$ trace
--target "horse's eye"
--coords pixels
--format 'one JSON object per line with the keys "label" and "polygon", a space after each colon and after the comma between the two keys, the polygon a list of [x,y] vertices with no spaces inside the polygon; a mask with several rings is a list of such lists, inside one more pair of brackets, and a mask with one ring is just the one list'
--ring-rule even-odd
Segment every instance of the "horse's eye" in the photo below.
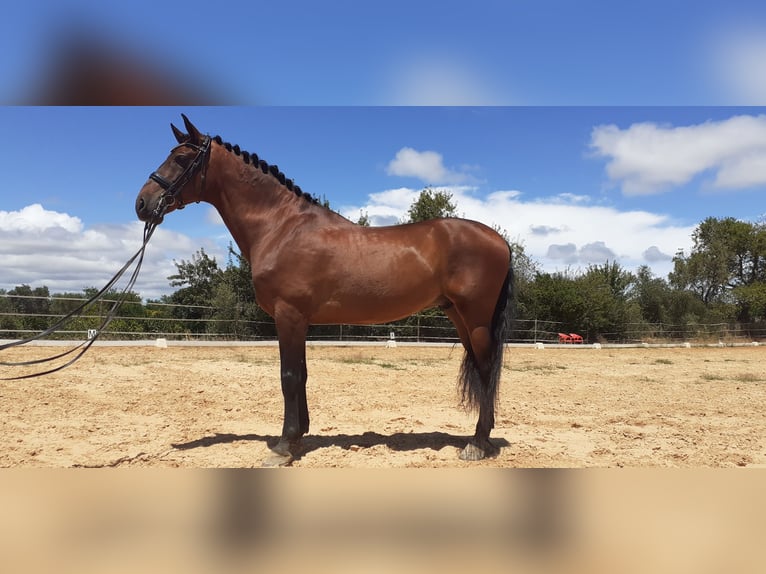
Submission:
{"label": "horse's eye", "polygon": [[181,155],[179,155],[174,157],[174,162],[184,168],[188,167],[189,164],[191,160],[191,158],[187,156]]}

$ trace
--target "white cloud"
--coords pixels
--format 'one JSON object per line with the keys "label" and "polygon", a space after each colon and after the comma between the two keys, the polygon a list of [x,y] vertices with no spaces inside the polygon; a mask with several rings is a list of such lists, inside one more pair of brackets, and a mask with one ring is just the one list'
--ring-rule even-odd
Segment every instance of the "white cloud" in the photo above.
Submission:
{"label": "white cloud", "polygon": [[553,244],[549,245],[546,255],[547,258],[554,260],[560,260],[565,263],[568,264],[576,263],[578,259],[577,252],[577,246],[573,243],[561,244]]}
{"label": "white cloud", "polygon": [[714,89],[722,94],[726,102],[738,105],[766,105],[766,29],[761,25],[740,24],[730,25],[717,32],[710,40],[708,50],[712,71],[711,77]]}
{"label": "white cloud", "polygon": [[557,195],[554,199],[562,203],[591,203],[591,197],[586,195],[581,195],[569,193],[562,193]]}
{"label": "white cloud", "polygon": [[0,230],[26,232],[36,231],[40,232],[52,229],[60,229],[71,232],[79,232],[82,228],[82,223],[79,218],[44,209],[41,204],[37,203],[25,207],[18,211],[0,211]]}
{"label": "white cloud", "polygon": [[389,163],[386,170],[389,175],[417,178],[429,184],[455,184],[467,181],[471,177],[467,174],[449,169],[444,166],[442,154],[434,151],[419,151],[409,147],[403,147],[397,152],[395,157]]}
{"label": "white cloud", "polygon": [[544,236],[552,234],[559,233],[565,229],[553,226],[547,225],[530,225],[529,230],[532,234]]}
{"label": "white cloud", "polygon": [[579,251],[579,260],[584,263],[602,263],[608,260],[613,262],[616,258],[616,254],[608,247],[604,241],[595,241],[582,246]]}
{"label": "white cloud", "polygon": [[737,158],[735,158],[728,162],[719,169],[714,182],[715,186],[721,188],[745,188],[766,183],[766,153],[760,152],[755,152],[751,154]]}
{"label": "white cloud", "polygon": [[217,225],[224,226],[225,224],[219,213],[216,208],[211,206],[207,210],[205,216],[205,221],[213,225]]}
{"label": "white cloud", "polygon": [[621,129],[614,125],[604,125],[593,128],[590,147],[597,156],[609,158],[606,169],[609,179],[620,185],[625,195],[637,195],[658,193],[688,183],[694,178],[711,170],[716,174],[710,184],[717,189],[737,189],[766,183],[766,115],[753,116],[743,115],[720,121],[710,121],[696,125],[675,127],[646,123],[635,124],[626,129]]}
{"label": "white cloud", "polygon": [[[47,286],[51,293],[68,292],[80,292],[87,287],[102,287],[140,247],[142,240],[143,224],[137,221],[126,224],[85,226],[80,219],[64,213],[47,210],[37,203],[15,211],[0,211],[0,267],[3,271],[0,281],[0,288],[8,290],[25,283],[33,287]],[[156,231],[147,249],[141,273],[134,289],[145,298],[154,298],[171,291],[167,277],[177,271],[172,259],[189,259],[200,246],[199,241],[161,226]],[[224,262],[222,251],[214,244],[204,245],[207,252]]]}
{"label": "white cloud", "polygon": [[393,61],[381,87],[381,101],[388,105],[428,106],[509,105],[514,103],[505,90],[499,90],[491,85],[491,73],[485,73],[476,62],[467,61],[458,54],[425,54],[415,55],[408,53],[405,59]]}
{"label": "white cloud", "polygon": [[668,261],[672,260],[673,256],[662,252],[657,246],[653,245],[643,252],[643,256],[647,262],[655,262]]}
{"label": "white cloud", "polygon": [[398,223],[409,207],[417,197],[419,192],[409,188],[398,188],[370,194],[368,202],[364,207],[354,207],[340,210],[350,219],[355,221],[361,211],[367,214],[371,225],[392,225]]}
{"label": "white cloud", "polygon": [[[544,271],[552,272],[574,266],[584,267],[614,259],[631,271],[646,263],[658,276],[665,276],[673,268],[669,257],[661,257],[662,254],[675,253],[680,249],[690,249],[693,226],[677,226],[668,216],[644,211],[621,211],[615,208],[588,204],[584,202],[564,203],[559,195],[541,199],[526,200],[520,191],[499,191],[480,198],[472,187],[444,187],[451,193],[461,216],[505,229],[511,240],[523,242],[527,253],[540,263]],[[361,210],[369,212],[372,225],[390,224],[405,218],[407,210],[419,193],[417,189],[400,188],[370,195],[368,204],[346,207],[340,211],[354,221]],[[372,215],[385,214],[385,218],[376,218]]]}

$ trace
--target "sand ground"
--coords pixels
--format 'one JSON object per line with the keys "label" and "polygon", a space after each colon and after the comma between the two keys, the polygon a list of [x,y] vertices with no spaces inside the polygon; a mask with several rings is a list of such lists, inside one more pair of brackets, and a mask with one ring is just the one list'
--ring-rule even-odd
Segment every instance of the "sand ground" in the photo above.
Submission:
{"label": "sand ground", "polygon": [[[459,408],[456,380],[462,350],[449,347],[387,347],[310,346],[307,351],[309,376],[308,391],[311,428],[293,465],[297,467],[670,467],[705,468],[766,465],[766,347],[646,349],[556,349],[508,348],[506,354],[493,440],[501,449],[499,456],[476,463],[460,462],[457,454],[473,431],[476,416]],[[62,371],[40,378],[0,382],[0,426],[4,439],[0,449],[1,467],[259,467],[281,431],[282,408],[277,347],[93,347],[80,361]],[[0,360],[24,360],[57,352],[45,346],[6,350]],[[0,366],[0,377],[24,372]]]}

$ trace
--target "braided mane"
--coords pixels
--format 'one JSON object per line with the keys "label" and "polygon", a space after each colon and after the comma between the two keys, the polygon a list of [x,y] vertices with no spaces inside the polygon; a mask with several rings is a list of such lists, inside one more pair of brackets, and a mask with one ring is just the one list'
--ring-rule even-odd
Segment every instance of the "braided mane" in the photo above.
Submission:
{"label": "braided mane", "polygon": [[220,135],[216,135],[213,139],[216,143],[223,146],[227,151],[232,152],[236,155],[241,157],[246,164],[252,164],[255,168],[259,168],[264,174],[273,176],[275,178],[290,191],[307,201],[316,205],[321,205],[320,200],[313,195],[302,191],[300,187],[282,173],[276,164],[271,164],[259,158],[257,154],[241,150],[239,146],[224,142]]}

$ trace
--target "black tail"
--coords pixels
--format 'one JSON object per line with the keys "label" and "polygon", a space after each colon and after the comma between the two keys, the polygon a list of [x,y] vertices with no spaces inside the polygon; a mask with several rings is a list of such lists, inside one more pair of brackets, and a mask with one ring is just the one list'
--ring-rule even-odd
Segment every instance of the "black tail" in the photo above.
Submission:
{"label": "black tail", "polygon": [[513,308],[512,300],[514,284],[512,262],[509,258],[509,264],[506,277],[498,297],[492,320],[492,344],[489,363],[483,371],[478,364],[472,351],[466,350],[461,367],[459,378],[461,382],[462,404],[471,409],[481,408],[488,413],[494,413],[494,409],[498,396],[499,381],[501,376],[504,346],[511,327]]}

